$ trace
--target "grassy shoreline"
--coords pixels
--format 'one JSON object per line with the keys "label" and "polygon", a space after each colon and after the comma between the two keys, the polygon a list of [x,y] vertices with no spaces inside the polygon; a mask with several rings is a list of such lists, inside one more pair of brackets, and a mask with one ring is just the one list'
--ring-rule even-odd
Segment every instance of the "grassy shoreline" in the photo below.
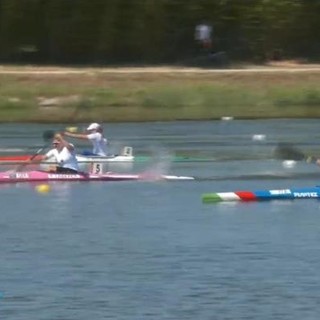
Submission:
{"label": "grassy shoreline", "polygon": [[320,118],[320,69],[314,69],[291,72],[295,69],[275,70],[261,68],[252,72],[237,70],[223,70],[171,69],[164,71],[160,69],[140,69],[133,71],[129,69],[103,70],[99,69],[27,68],[15,68],[9,69],[0,68],[0,122],[39,122],[43,123],[64,122],[72,123],[94,121],[109,122],[195,120],[207,120],[230,116],[240,119],[299,118]]}

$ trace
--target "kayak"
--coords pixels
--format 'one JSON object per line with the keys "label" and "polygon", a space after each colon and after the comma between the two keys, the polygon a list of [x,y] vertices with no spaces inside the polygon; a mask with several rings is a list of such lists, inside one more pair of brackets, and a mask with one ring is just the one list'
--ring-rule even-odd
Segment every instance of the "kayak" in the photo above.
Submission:
{"label": "kayak", "polygon": [[[200,157],[184,155],[174,155],[170,157],[170,161],[172,162],[179,163],[198,162],[196,163],[203,162],[214,162],[218,160],[220,160],[219,159],[212,157]],[[153,158],[152,156],[144,155],[146,156],[140,155],[141,156],[138,155],[134,157],[134,162],[138,162],[136,163],[143,162],[148,162],[152,160]]]}
{"label": "kayak", "polygon": [[241,191],[229,192],[207,193],[202,195],[202,202],[207,203],[215,203],[225,201],[244,201],[242,202],[256,201],[284,200],[305,199],[315,199],[320,198],[320,185],[315,187],[287,189],[264,190],[256,191]]}
{"label": "kayak", "polygon": [[[126,146],[122,148],[120,153],[116,155],[101,156],[97,156],[93,155],[89,152],[85,151],[81,154],[77,154],[77,159],[81,170],[86,171],[87,169],[85,165],[94,163],[107,164],[111,163],[116,164],[122,164],[129,165],[129,163],[133,164],[133,162],[137,163],[141,163],[153,161],[155,157],[150,155],[133,155],[133,151],[132,147]],[[176,155],[171,155],[168,159],[172,162],[212,162],[220,160],[214,157],[206,156]],[[34,154],[28,154],[20,155],[22,154],[12,155],[5,155],[1,154],[0,157],[0,164],[16,164],[30,160],[31,156],[34,160],[41,159],[40,155],[35,157]],[[45,171],[45,166],[40,167]]]}
{"label": "kayak", "polygon": [[74,174],[66,173],[53,173],[42,171],[30,171],[16,172],[8,171],[6,172],[0,172],[0,183],[42,182],[59,181],[66,181],[70,182],[79,181],[126,181],[130,180],[141,181],[156,181],[160,180],[169,181],[180,181],[194,180],[194,178],[189,176],[161,175],[154,175],[146,173],[138,174],[126,174],[109,172],[101,174],[85,173],[78,173]]}
{"label": "kayak", "polygon": [[[126,163],[126,164],[135,162],[142,163],[152,161],[155,157],[148,155],[133,155],[133,151],[132,147],[126,146],[121,150],[120,154],[115,155],[103,156],[96,156],[89,153],[91,152],[84,152],[76,155],[79,164],[88,164],[96,162],[103,163],[118,163],[116,164]],[[173,155],[170,157],[170,161],[175,162],[213,162],[219,159],[212,157],[184,155]],[[31,154],[24,155],[19,154],[15,155],[0,155],[0,164],[15,164],[21,162],[29,161],[32,156],[35,159],[41,159],[40,155],[35,157]]]}
{"label": "kayak", "polygon": [[[129,155],[123,155],[97,156],[92,156],[77,154],[77,159],[79,163],[87,164],[96,162],[103,163],[115,163],[119,164],[124,163],[143,163],[152,161],[154,157],[146,155],[135,155],[137,156]],[[217,158],[209,157],[177,156],[179,155],[170,157],[170,161],[178,163],[189,162],[214,162],[218,160]],[[16,164],[20,162],[24,162],[29,160],[33,155],[2,155],[0,158],[0,164]],[[33,159],[40,159],[42,156],[38,156]]]}
{"label": "kayak", "polygon": [[[121,153],[118,155],[103,156],[87,155],[77,154],[77,159],[79,163],[92,163],[97,162],[101,163],[118,162],[132,162],[134,161],[134,157],[132,151],[132,147],[124,147]],[[34,160],[41,159],[41,155],[34,157],[34,155],[12,155],[10,156],[0,156],[0,163],[4,164],[17,163],[22,162],[29,161],[32,156]]]}

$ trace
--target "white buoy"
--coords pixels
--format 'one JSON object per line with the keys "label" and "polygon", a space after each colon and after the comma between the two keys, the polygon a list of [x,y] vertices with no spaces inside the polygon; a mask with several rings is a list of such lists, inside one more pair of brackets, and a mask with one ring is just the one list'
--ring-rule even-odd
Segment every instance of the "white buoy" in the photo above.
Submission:
{"label": "white buoy", "polygon": [[257,141],[264,141],[266,139],[266,135],[262,134],[255,134],[252,136],[252,140]]}
{"label": "white buoy", "polygon": [[286,160],[282,162],[282,166],[287,169],[291,169],[295,167],[296,163],[296,161],[292,160]]}
{"label": "white buoy", "polygon": [[229,121],[235,119],[233,117],[229,116],[225,116],[221,117],[221,120],[225,121]]}

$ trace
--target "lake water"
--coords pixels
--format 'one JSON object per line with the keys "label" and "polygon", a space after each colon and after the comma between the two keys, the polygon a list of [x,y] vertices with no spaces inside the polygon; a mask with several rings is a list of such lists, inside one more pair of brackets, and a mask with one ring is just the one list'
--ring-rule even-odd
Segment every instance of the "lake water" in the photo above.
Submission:
{"label": "lake water", "polygon": [[[201,203],[202,193],[241,190],[270,189],[313,186],[319,184],[320,168],[300,161],[292,168],[284,168],[281,161],[272,159],[272,152],[278,142],[291,142],[307,153],[320,153],[319,138],[319,122],[315,120],[290,120],[244,121],[225,121],[161,123],[105,124],[105,132],[110,141],[110,149],[115,152],[124,145],[132,146],[136,155],[143,154],[153,155],[151,161],[134,165],[130,170],[137,172],[162,163],[171,174],[196,176],[196,181],[182,182],[133,182],[55,183],[48,194],[36,193],[34,184],[0,185],[1,210],[0,219],[0,311],[1,319],[27,320],[34,319],[49,320],[62,319],[67,320],[108,319],[131,320],[154,319],[203,319],[286,319],[291,320],[318,319],[320,312],[320,202],[316,200],[281,201],[253,203],[225,203],[206,205]],[[1,124],[0,129],[2,154],[9,153],[9,148],[33,150],[42,145],[41,134],[48,129],[63,129],[62,125],[33,125]],[[169,164],[167,155],[174,153],[216,158],[210,162],[176,162]],[[280,178],[283,173],[289,174],[289,178]]]}

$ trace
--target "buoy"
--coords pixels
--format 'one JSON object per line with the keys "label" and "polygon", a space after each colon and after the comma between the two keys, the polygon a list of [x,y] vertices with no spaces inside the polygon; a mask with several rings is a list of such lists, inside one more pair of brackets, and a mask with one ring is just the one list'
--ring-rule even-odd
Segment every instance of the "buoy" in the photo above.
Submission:
{"label": "buoy", "polygon": [[222,119],[220,120],[226,121],[230,121],[234,119],[232,116],[224,116],[220,118]]}
{"label": "buoy", "polygon": [[286,160],[282,162],[282,166],[285,168],[290,169],[295,167],[296,163],[296,161],[292,160]]}
{"label": "buoy", "polygon": [[252,140],[257,141],[264,141],[266,139],[266,135],[262,134],[256,134],[252,136]]}
{"label": "buoy", "polygon": [[48,193],[51,189],[51,187],[47,184],[41,184],[36,186],[36,190],[40,193]]}

